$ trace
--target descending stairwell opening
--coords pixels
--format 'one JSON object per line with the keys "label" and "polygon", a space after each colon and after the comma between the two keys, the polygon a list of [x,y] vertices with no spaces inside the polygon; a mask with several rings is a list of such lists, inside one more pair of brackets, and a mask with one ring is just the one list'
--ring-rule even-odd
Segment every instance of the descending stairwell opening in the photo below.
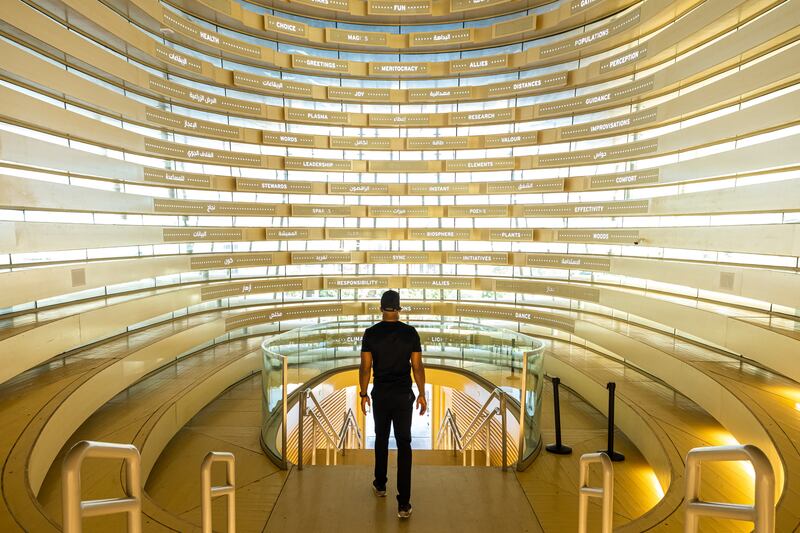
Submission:
{"label": "descending stairwell opening", "polygon": [[[450,450],[466,464],[524,468],[538,452],[540,445],[541,392],[543,383],[543,343],[530,336],[485,324],[441,321],[418,323],[424,362],[429,371],[427,395],[429,410],[425,418],[416,413],[412,418],[413,449],[421,450]],[[263,409],[262,448],[275,464],[285,469],[292,465],[318,464],[318,458],[326,464],[335,464],[351,449],[374,448],[375,434],[372,416],[361,413],[356,388],[361,336],[368,322],[331,322],[299,328],[269,339],[263,343]]]}
{"label": "descending stairwell opening", "polygon": [[[433,409],[429,409],[425,414],[421,416],[417,415],[412,417],[411,433],[412,439],[412,449],[417,450],[429,450],[433,449],[433,433],[435,429],[432,423],[432,416]],[[369,413],[364,419],[364,428],[365,448],[370,449],[374,449],[375,445],[375,427],[373,417]],[[426,384],[425,391],[426,398],[430,407],[436,399],[432,399],[432,384]],[[392,428],[389,439],[389,449],[392,450],[398,449],[394,438],[394,429]],[[419,393],[417,385],[413,384],[412,389],[416,397]],[[352,387],[354,393],[356,390],[356,386]],[[372,385],[370,385],[369,391],[371,394]]]}

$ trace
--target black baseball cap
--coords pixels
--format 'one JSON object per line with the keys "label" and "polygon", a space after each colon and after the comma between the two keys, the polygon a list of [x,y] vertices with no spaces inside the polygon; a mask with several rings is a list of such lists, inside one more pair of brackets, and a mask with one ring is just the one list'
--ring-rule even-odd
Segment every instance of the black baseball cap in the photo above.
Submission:
{"label": "black baseball cap", "polygon": [[403,308],[400,307],[400,296],[398,292],[393,290],[388,290],[383,293],[381,299],[380,306],[381,310],[388,311],[399,311]]}

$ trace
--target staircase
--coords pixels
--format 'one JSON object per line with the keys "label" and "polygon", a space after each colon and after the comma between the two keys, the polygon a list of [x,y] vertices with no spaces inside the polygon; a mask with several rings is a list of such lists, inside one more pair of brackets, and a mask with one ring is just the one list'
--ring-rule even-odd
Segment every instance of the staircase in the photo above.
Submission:
{"label": "staircase", "polygon": [[[434,442],[437,449],[414,450],[414,463],[418,465],[461,466],[492,466],[492,427],[495,422],[499,431],[499,448],[494,455],[499,455],[499,464],[504,470],[508,467],[507,394],[496,387],[467,424],[459,423],[451,410],[447,408]],[[364,465],[373,464],[375,451],[363,449],[364,439],[354,413],[349,407],[345,410],[342,425],[338,429],[330,421],[341,419],[336,411],[339,407],[329,407],[318,400],[311,388],[305,388],[299,397],[300,422],[289,440],[297,447],[288,453],[297,458],[297,467],[301,470],[307,465]],[[396,463],[396,450],[390,450],[390,463]],[[499,417],[499,424],[494,420]]]}
{"label": "staircase", "polygon": [[[462,467],[462,463],[460,455],[455,455],[451,450],[413,450],[413,462],[414,466],[423,465],[456,466]],[[339,465],[374,465],[374,450],[370,449],[347,449],[345,454],[339,457]],[[389,470],[390,474],[396,466],[397,456],[397,450],[389,450]],[[476,464],[484,464],[484,457],[483,452],[476,452]]]}

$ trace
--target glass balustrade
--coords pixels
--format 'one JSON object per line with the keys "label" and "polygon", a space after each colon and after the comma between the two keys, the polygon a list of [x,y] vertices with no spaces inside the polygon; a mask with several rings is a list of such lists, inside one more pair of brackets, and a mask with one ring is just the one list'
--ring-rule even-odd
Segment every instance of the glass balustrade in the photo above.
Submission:
{"label": "glass balustrade", "polygon": [[[446,321],[413,321],[420,335],[425,365],[468,372],[500,388],[518,403],[525,396],[522,433],[524,440],[521,458],[531,458],[538,450],[540,435],[541,392],[543,384],[543,365],[544,343],[528,335],[476,322]],[[359,365],[361,341],[364,330],[375,322],[369,319],[339,322],[330,322],[302,327],[271,337],[263,342],[263,396],[262,445],[270,456],[280,464],[285,464],[287,435],[298,425],[297,392],[337,369],[350,369]]]}

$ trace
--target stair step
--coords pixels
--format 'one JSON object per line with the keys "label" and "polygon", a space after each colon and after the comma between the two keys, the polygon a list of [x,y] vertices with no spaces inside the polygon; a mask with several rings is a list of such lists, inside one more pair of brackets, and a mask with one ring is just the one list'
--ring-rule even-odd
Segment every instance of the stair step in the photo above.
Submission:
{"label": "stair step", "polygon": [[[413,464],[422,465],[462,466],[462,458],[460,453],[454,455],[452,451],[446,450],[413,450]],[[338,457],[338,464],[355,465],[372,465],[374,462],[374,449],[347,449],[345,454]],[[392,469],[397,463],[397,450],[389,450],[389,464]],[[484,457],[483,452],[476,452],[476,466],[484,466]],[[320,456],[318,453],[318,463],[321,457],[324,463],[324,455]]]}

